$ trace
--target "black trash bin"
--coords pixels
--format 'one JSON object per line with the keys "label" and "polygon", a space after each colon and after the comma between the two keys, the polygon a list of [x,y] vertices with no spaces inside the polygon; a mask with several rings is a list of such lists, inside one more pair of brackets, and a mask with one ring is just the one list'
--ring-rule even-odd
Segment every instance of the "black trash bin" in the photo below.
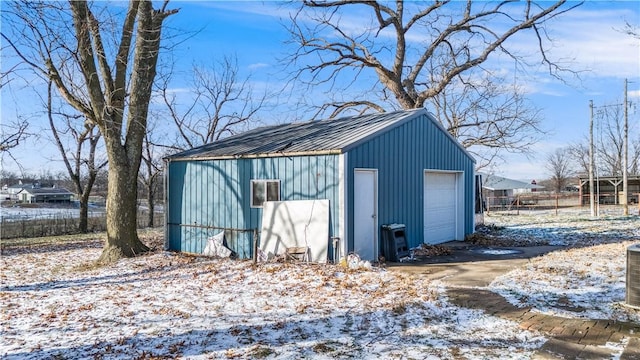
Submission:
{"label": "black trash bin", "polygon": [[400,259],[410,256],[409,248],[406,240],[405,229],[405,224],[389,224],[387,225],[382,225],[382,236],[381,251],[386,260],[392,262],[399,262]]}

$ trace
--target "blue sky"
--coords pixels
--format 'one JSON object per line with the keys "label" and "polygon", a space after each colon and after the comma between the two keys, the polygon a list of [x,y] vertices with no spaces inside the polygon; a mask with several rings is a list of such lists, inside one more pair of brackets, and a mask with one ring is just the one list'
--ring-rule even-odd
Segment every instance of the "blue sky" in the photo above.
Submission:
{"label": "blue sky", "polygon": [[[640,41],[617,31],[623,27],[625,21],[640,26],[640,3],[633,1],[589,2],[549,24],[548,30],[556,45],[548,51],[557,59],[563,59],[571,68],[583,71],[578,79],[567,77],[565,83],[546,75],[545,68],[529,68],[526,74],[519,74],[516,82],[526,90],[528,99],[543,111],[543,127],[550,133],[535,145],[530,157],[505,155],[506,162],[496,165],[495,172],[500,175],[525,180],[547,178],[549,173],[544,168],[544,161],[547,154],[557,148],[579,140],[588,134],[589,100],[593,100],[596,106],[622,102],[624,78],[629,80],[629,99],[633,102],[640,101]],[[224,56],[236,56],[241,74],[250,75],[255,88],[276,91],[282,86],[284,79],[280,60],[286,55],[287,34],[284,29],[290,9],[276,2],[242,1],[238,2],[216,1],[185,2],[173,0],[169,7],[180,8],[180,13],[169,18],[167,25],[174,31],[191,30],[191,35],[171,51],[177,66],[186,72],[193,63],[207,63],[219,60]],[[62,167],[50,156],[57,151],[40,140],[30,141],[13,153],[22,161],[26,171],[38,173],[43,167]],[[16,85],[2,91],[2,121],[6,122],[18,113],[28,113],[34,103],[25,102],[25,89]],[[282,97],[277,100],[278,108],[262,115],[265,122],[276,121],[305,120],[305,114],[296,112],[294,99]],[[523,53],[535,53],[535,47],[530,38],[515,38],[511,45]],[[630,113],[630,129],[637,135],[640,131],[640,107]],[[503,67],[506,74],[513,68],[513,62],[496,58],[492,66]],[[34,115],[32,130],[43,128],[46,122]],[[185,90],[186,84],[177,79],[172,86]],[[11,161],[3,158],[6,169],[15,169]],[[273,113],[288,114],[286,119],[275,119]]]}

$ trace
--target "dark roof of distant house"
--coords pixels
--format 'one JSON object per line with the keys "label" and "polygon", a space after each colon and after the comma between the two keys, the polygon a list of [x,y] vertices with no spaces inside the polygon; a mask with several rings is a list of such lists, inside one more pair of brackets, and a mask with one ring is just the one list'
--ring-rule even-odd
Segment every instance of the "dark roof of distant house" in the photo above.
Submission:
{"label": "dark roof of distant house", "polygon": [[31,183],[25,183],[27,184],[18,183],[20,184],[9,185],[8,188],[22,189],[25,188],[32,188],[36,187],[36,185]]}
{"label": "dark roof of distant house", "polygon": [[264,157],[306,155],[335,154],[343,153],[383,132],[388,131],[418,116],[424,116],[439,127],[445,135],[450,137],[469,157],[473,159],[462,146],[458,144],[438,122],[424,109],[409,110],[345,117],[334,119],[302,122],[256,128],[246,132],[218,140],[212,143],[178,153],[167,157],[172,160],[200,160],[251,157]]}
{"label": "dark roof of distant house", "polygon": [[33,195],[73,195],[73,193],[72,193],[66,189],[62,188],[22,188],[24,189],[19,192],[27,192]]}

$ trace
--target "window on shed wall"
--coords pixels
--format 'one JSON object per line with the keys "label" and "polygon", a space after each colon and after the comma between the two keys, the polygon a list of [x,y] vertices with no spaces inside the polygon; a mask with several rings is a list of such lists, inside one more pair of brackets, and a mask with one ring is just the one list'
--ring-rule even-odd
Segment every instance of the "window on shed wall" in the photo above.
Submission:
{"label": "window on shed wall", "polygon": [[280,201],[280,180],[251,180],[251,207],[255,207],[258,208],[263,207],[264,201]]}

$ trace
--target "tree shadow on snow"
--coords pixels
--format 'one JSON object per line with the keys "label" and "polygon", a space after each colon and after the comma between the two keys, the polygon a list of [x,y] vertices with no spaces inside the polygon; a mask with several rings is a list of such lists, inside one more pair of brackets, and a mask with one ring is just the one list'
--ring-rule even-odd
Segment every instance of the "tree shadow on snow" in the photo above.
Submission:
{"label": "tree shadow on snow", "polygon": [[[464,329],[474,332],[471,318],[460,317],[455,324],[448,322],[451,312],[444,318],[430,317],[430,312],[421,312],[423,303],[406,303],[402,310],[390,309],[358,313],[345,313],[329,315],[320,315],[307,320],[294,317],[313,316],[313,313],[288,316],[281,316],[281,320],[267,321],[263,324],[249,325],[239,324],[235,325],[223,324],[206,329],[199,329],[173,335],[169,328],[156,335],[140,334],[66,347],[44,348],[6,353],[2,357],[7,360],[52,358],[111,357],[122,358],[157,358],[186,357],[203,355],[225,358],[229,356],[234,357],[252,358],[267,354],[301,357],[319,355],[331,357],[352,357],[360,353],[375,357],[400,352],[407,347],[426,356],[430,354],[452,357],[451,349],[470,351],[491,349],[502,350],[510,347],[511,351],[532,346],[518,337],[506,338],[504,332],[498,332],[473,339],[456,329]],[[252,321],[252,316],[248,315],[242,319],[236,319],[237,323]],[[438,330],[439,326],[449,332]],[[67,342],[62,337],[59,342]],[[420,312],[414,313],[415,308]]]}

